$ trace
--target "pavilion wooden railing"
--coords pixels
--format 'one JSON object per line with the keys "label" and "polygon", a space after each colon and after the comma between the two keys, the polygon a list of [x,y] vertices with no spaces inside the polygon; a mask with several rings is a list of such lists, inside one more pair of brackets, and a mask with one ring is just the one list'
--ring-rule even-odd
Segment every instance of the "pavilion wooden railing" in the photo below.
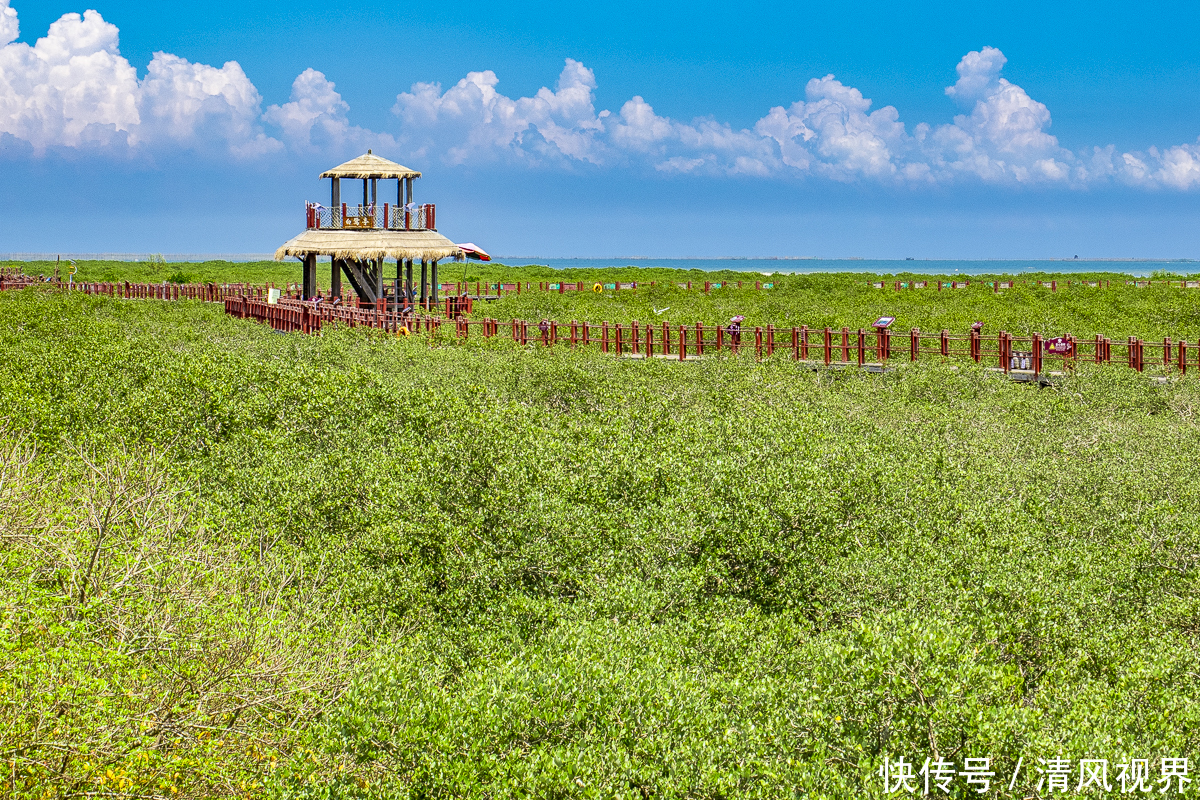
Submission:
{"label": "pavilion wooden railing", "polygon": [[305,204],[306,228],[310,230],[384,230],[405,231],[436,230],[436,208],[434,204],[399,206],[387,203],[362,205],[344,203],[334,207],[327,207],[315,202]]}

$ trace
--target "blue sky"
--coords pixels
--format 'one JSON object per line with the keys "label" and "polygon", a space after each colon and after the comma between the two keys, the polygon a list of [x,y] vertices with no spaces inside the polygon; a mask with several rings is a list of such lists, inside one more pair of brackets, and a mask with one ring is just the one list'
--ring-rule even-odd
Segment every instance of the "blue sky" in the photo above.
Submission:
{"label": "blue sky", "polygon": [[10,201],[0,227],[0,251],[265,252],[300,230],[303,200],[326,197],[316,173],[368,149],[424,171],[416,199],[438,203],[440,230],[498,253],[557,256],[799,255],[890,257],[1200,257],[1200,56],[1192,43],[1200,27],[1198,4],[1121,5],[1024,3],[970,7],[960,3],[739,4],[365,4],[230,2],[151,4],[116,0],[69,6],[70,0],[0,0],[0,187]]}

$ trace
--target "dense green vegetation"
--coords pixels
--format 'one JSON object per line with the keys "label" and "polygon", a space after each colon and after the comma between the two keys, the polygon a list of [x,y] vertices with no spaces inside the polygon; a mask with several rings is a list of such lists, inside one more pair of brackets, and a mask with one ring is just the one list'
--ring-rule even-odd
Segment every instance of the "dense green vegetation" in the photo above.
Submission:
{"label": "dense green vegetation", "polygon": [[[872,283],[880,277],[865,272],[766,276],[748,273],[632,267],[616,270],[572,269],[564,270],[471,262],[443,265],[442,281],[581,281],[586,283],[622,281],[657,282],[633,291],[573,292],[562,294],[538,290],[506,294],[501,301],[479,304],[474,315],[500,319],[621,321],[722,324],[735,314],[746,315],[745,325],[808,326],[858,329],[886,314],[897,318],[894,330],[902,332],[914,327],[933,333],[943,328],[961,334],[975,321],[984,321],[987,335],[1003,330],[1022,337],[1034,332],[1049,336],[1069,334],[1086,339],[1098,334],[1118,340],[1130,336],[1160,342],[1164,336],[1195,342],[1200,338],[1200,290],[1157,285],[1146,288],[1126,287],[1128,276],[1114,273],[1020,275],[1019,281],[1058,280],[1064,285],[1056,292],[1023,282],[1015,288],[993,293],[987,282],[1008,276],[971,276],[972,286],[954,291],[874,289]],[[83,262],[79,263],[79,281],[121,280],[159,282],[167,280],[289,284],[299,278],[297,263],[256,262],[252,263],[213,262],[178,264],[147,262]],[[706,294],[698,289],[706,281],[743,281],[744,288],[721,288]],[[26,274],[53,274],[54,262],[21,263]],[[1110,280],[1111,288],[1067,287],[1066,281]],[[775,284],[769,291],[751,288],[756,279]],[[936,276],[901,275],[902,279],[936,281]],[[319,279],[328,281],[328,265],[321,265]],[[678,283],[691,281],[697,289],[677,289]],[[1163,273],[1159,279],[1179,279]]]}
{"label": "dense green vegetation", "polygon": [[[220,307],[27,292],[0,292],[0,759],[4,789],[16,798],[121,795],[130,797],[879,797],[882,757],[990,757],[997,777],[990,796],[1036,796],[1037,758],[1110,758],[1153,760],[1191,756],[1200,722],[1196,566],[1200,551],[1199,391],[1193,377],[1158,385],[1124,368],[1085,366],[1053,389],[1007,383],[968,365],[913,364],[886,375],[803,371],[788,361],[728,357],[693,363],[621,361],[590,351],[392,337],[364,329],[288,336],[223,316]],[[999,297],[970,291],[903,296],[921,327],[958,327],[976,316],[1014,331],[1108,319],[1096,329],[1179,335],[1195,320],[1190,291],[1113,292],[1091,306],[1027,289]],[[776,294],[706,297],[661,290],[693,320],[741,309],[778,323],[861,324],[880,294],[850,286],[807,287],[800,280]],[[655,294],[581,297],[568,309],[556,295],[510,298],[489,315],[651,318]],[[1020,757],[1025,766],[1011,795],[1006,784]],[[978,796],[959,779],[954,796]]]}

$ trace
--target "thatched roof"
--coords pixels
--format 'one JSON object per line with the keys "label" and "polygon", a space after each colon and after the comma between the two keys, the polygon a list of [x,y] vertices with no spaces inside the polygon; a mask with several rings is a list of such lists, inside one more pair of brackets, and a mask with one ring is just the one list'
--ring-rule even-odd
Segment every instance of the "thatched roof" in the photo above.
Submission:
{"label": "thatched roof", "polygon": [[364,155],[360,156],[322,173],[319,178],[344,178],[357,179],[380,178],[421,178],[421,173],[389,160],[373,154],[369,151]]}
{"label": "thatched roof", "polygon": [[366,260],[380,258],[437,260],[462,257],[462,250],[447,238],[433,231],[347,230],[308,230],[290,240],[277,250],[274,257],[277,262],[289,256],[304,256],[311,253],[339,258]]}

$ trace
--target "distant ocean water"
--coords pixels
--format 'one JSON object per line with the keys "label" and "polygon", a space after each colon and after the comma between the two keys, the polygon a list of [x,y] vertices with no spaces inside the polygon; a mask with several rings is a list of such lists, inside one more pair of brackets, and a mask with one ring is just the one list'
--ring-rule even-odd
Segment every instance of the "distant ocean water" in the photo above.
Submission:
{"label": "distant ocean water", "polygon": [[494,261],[509,266],[542,265],[557,269],[606,268],[620,267],[661,268],[710,271],[729,270],[777,274],[798,274],[836,272],[854,272],[892,275],[903,273],[942,275],[1020,274],[1041,272],[1070,273],[1106,272],[1145,276],[1159,270],[1182,274],[1200,273],[1200,261],[1188,260],[958,260],[892,260],[781,258],[552,258],[497,256]]}
{"label": "distant ocean water", "polygon": [[[496,256],[493,263],[508,266],[541,265],[557,269],[632,267],[711,271],[733,270],[751,273],[792,274],[851,272],[890,275],[905,273],[932,275],[977,275],[994,274],[1015,275],[1040,272],[1069,273],[1110,272],[1144,277],[1158,270],[1187,275],[1200,274],[1200,260],[1184,259],[1162,260],[1138,259],[947,260],[824,259],[810,258],[660,258],[638,257],[590,258],[563,258]],[[83,260],[198,262],[212,260],[234,262],[269,261],[274,254],[163,254],[97,253],[0,253],[0,261],[52,261],[57,258]]]}

